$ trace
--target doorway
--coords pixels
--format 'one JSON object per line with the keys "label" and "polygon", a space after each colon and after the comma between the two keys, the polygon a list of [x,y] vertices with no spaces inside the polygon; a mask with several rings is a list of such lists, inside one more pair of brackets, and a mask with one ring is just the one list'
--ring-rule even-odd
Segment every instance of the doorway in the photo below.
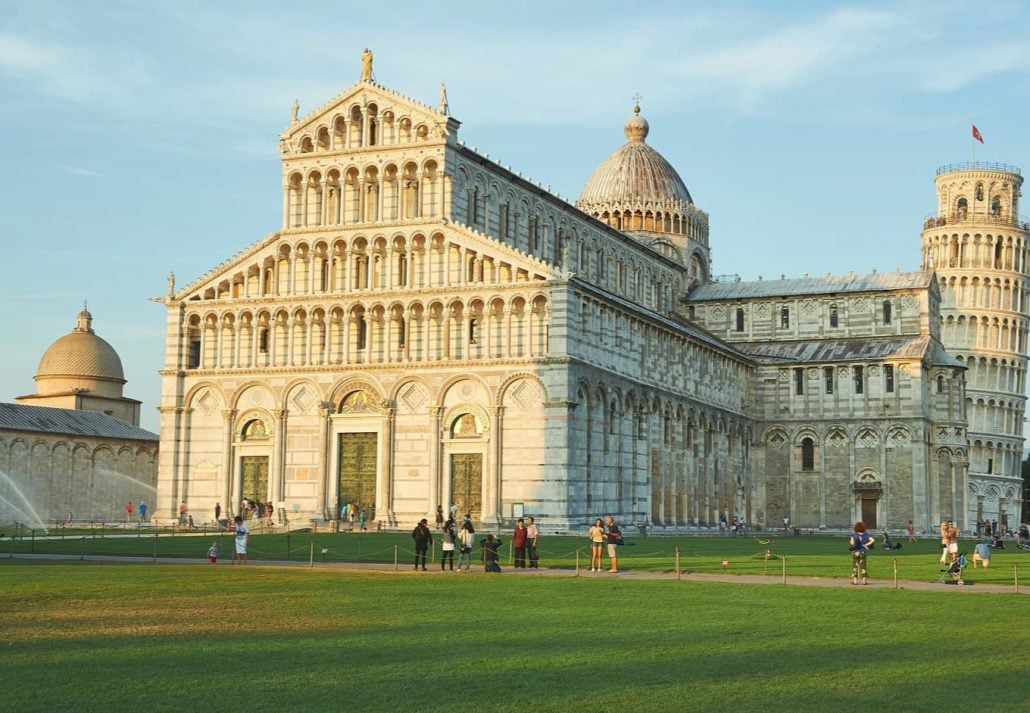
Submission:
{"label": "doorway", "polygon": [[861,501],[861,520],[866,526],[867,530],[872,530],[878,527],[877,521],[878,499],[870,498],[863,498]]}
{"label": "doorway", "polygon": [[267,502],[268,496],[269,458],[265,456],[241,456],[241,497],[251,502]]}
{"label": "doorway", "polygon": [[469,513],[474,520],[481,520],[482,510],[482,471],[483,455],[479,453],[464,453],[460,454],[451,454],[450,461],[451,484],[452,502],[457,506],[459,518]]}
{"label": "doorway", "polygon": [[341,433],[338,437],[339,464],[338,469],[338,499],[336,512],[344,503],[354,503],[359,510],[364,509],[367,519],[375,519],[374,511],[376,499],[377,469],[377,433],[371,431],[365,433]]}

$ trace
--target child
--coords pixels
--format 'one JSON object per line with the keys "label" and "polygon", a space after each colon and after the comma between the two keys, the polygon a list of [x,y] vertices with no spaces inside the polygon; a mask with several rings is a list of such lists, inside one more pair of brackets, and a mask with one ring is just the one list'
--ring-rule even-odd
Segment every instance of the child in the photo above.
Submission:
{"label": "child", "polygon": [[217,541],[214,541],[208,551],[209,560],[211,564],[216,564],[217,559],[218,555],[218,545]]}

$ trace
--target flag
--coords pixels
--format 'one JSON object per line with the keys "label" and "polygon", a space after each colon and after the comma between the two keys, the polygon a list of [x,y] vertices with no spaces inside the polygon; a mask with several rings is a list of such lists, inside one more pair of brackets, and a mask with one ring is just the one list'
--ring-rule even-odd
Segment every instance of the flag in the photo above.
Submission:
{"label": "flag", "polygon": [[978,141],[982,144],[984,143],[984,139],[983,139],[982,135],[974,123],[972,126],[972,136],[974,140]]}

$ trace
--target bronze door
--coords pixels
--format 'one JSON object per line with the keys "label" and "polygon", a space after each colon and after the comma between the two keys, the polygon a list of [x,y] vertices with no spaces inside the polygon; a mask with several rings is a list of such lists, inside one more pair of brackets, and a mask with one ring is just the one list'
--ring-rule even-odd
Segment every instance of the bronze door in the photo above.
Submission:
{"label": "bronze door", "polygon": [[451,454],[451,490],[453,503],[457,505],[459,518],[469,513],[475,521],[481,519],[482,509],[482,454],[466,454]]}
{"label": "bronze door", "polygon": [[241,497],[253,502],[268,502],[269,459],[267,456],[242,456],[241,461]]}
{"label": "bronze door", "polygon": [[339,465],[338,470],[338,494],[337,513],[341,504],[348,503],[355,503],[359,509],[365,509],[368,517],[373,518],[376,499],[377,471],[377,433],[343,433],[338,436]]}

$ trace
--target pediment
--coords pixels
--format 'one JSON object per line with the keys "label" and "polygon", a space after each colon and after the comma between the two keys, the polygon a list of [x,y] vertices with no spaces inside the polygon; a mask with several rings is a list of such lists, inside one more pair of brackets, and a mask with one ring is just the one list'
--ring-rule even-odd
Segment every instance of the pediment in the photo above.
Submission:
{"label": "pediment", "polygon": [[434,107],[372,81],[368,80],[355,83],[339,94],[294,121],[281,135],[280,150],[285,155],[308,153],[304,148],[305,139],[317,146],[321,137],[332,143],[333,132],[338,132],[347,121],[368,121],[370,116],[384,125],[398,126],[405,124],[413,137],[418,136],[424,140],[439,140],[455,136],[460,122],[444,113],[441,106]]}

